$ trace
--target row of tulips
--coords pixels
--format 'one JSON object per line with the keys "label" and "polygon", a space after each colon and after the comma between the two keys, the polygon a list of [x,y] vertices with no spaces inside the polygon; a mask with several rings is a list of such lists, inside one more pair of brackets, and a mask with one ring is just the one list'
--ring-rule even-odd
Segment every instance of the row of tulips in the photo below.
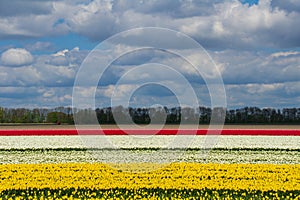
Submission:
{"label": "row of tulips", "polygon": [[16,199],[19,197],[27,199],[74,199],[78,198],[99,199],[118,199],[169,198],[182,199],[196,197],[202,197],[206,199],[210,197],[225,199],[235,199],[235,197],[239,197],[243,199],[261,199],[265,198],[278,199],[293,199],[300,198],[300,164],[227,164],[174,163],[167,165],[144,163],[119,164],[85,163],[65,163],[63,164],[8,164],[0,165],[0,197],[3,199]]}

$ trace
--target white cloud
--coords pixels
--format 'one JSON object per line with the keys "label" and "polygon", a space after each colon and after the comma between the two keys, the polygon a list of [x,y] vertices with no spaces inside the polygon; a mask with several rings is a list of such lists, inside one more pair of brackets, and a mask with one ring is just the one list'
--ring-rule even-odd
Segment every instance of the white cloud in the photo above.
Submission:
{"label": "white cloud", "polygon": [[[261,0],[259,4],[251,6],[244,5],[238,1],[232,1],[205,3],[188,3],[184,1],[173,1],[168,4],[154,1],[141,2],[136,4],[125,1],[112,1],[110,2],[97,0],[85,5],[72,6],[73,13],[66,18],[70,25],[71,30],[95,40],[101,40],[120,31],[138,27],[153,26],[170,28],[181,31],[193,37],[202,44],[207,47],[226,48],[240,48],[293,47],[299,44],[299,37],[300,29],[298,25],[299,12],[290,12],[279,7],[275,8],[271,5],[270,0]],[[193,6],[198,11],[188,16],[187,11]],[[206,7],[209,11],[203,12]]]}
{"label": "white cloud", "polygon": [[57,66],[67,66],[69,63],[68,59],[63,55],[64,56],[55,55],[46,63],[49,64]]}
{"label": "white cloud", "polygon": [[[297,25],[298,23],[297,17],[300,17],[299,13],[289,13],[283,10],[271,8],[269,0],[261,0],[259,4],[248,7],[248,5],[244,5],[237,1],[229,1],[215,5],[215,11],[213,14],[205,16],[197,16],[181,20],[180,30],[194,37],[203,44],[210,47],[241,48],[257,48],[295,46],[299,45],[299,36],[300,30]],[[293,33],[289,31],[293,29]]]}
{"label": "white cloud", "polygon": [[273,84],[249,84],[243,85],[241,86],[245,86],[246,90],[249,94],[258,95],[266,95],[271,92],[275,91],[282,88],[285,85],[281,83],[275,83]]}
{"label": "white cloud", "polygon": [[126,96],[129,92],[133,92],[132,90],[137,87],[136,85],[132,84],[123,84],[115,86],[113,85],[109,85],[104,91],[104,96],[111,98],[115,98],[119,100]]}
{"label": "white cloud", "polygon": [[58,51],[57,53],[53,54],[53,56],[66,56],[66,52],[67,53],[70,51],[67,49],[63,49],[65,50]]}
{"label": "white cloud", "polygon": [[299,52],[293,51],[289,51],[287,52],[277,52],[270,55],[273,57],[278,57],[282,56],[286,57],[287,56],[300,54]]}
{"label": "white cloud", "polygon": [[16,49],[18,53],[26,52],[24,57],[24,53],[16,56],[15,50],[9,50],[2,54],[2,65],[0,65],[0,87],[11,86],[15,86],[30,87],[34,86],[49,87],[71,87],[73,83],[76,73],[81,63],[85,57],[86,53],[85,51],[81,51],[77,48],[72,50],[68,50],[65,56],[40,55],[36,55],[34,60],[31,60],[30,65],[26,55],[31,55],[29,51]]}
{"label": "white cloud", "polygon": [[2,64],[8,66],[17,67],[21,66],[28,65],[32,64],[33,60],[33,57],[30,52],[29,53],[26,49],[16,48],[11,48],[13,49],[8,49],[8,50],[2,53],[1,58]]}
{"label": "white cloud", "polygon": [[284,0],[286,1],[278,0],[272,0],[271,5],[274,7],[278,7],[278,8],[286,10],[288,12],[295,12],[300,11],[300,1],[296,0]]}
{"label": "white cloud", "polygon": [[34,15],[46,14],[51,13],[52,9],[52,4],[50,0],[39,1],[33,0],[28,0],[25,2],[21,0],[15,0],[13,1],[1,1],[0,4],[0,15],[1,17],[6,16],[14,16],[16,15],[21,16],[25,16],[29,14],[36,14]]}
{"label": "white cloud", "polygon": [[[300,53],[294,49],[298,48],[300,44],[300,30],[299,21],[300,15],[299,4],[298,0],[289,0],[282,2],[278,0],[260,0],[258,5],[248,6],[235,0],[223,1],[219,0],[209,1],[185,1],[177,0],[155,1],[103,0],[83,1],[79,0],[43,1],[38,2],[31,0],[27,2],[18,0],[9,2],[0,2],[0,38],[5,39],[41,38],[64,35],[70,33],[86,37],[95,41],[100,41],[120,31],[136,27],[151,26],[171,28],[185,33],[191,36],[208,49],[217,65],[216,71],[205,67],[205,58],[195,56],[192,52],[186,53],[190,58],[203,67],[203,72],[209,72],[214,75],[220,71],[225,82],[229,97],[229,104],[234,105],[269,104],[274,101],[274,105],[290,105],[299,98]],[[7,98],[17,96],[24,99],[24,105],[29,104],[31,100],[25,101],[27,96],[38,97],[35,101],[39,101],[43,104],[52,105],[56,103],[70,102],[71,91],[63,87],[72,87],[77,70],[87,54],[78,48],[71,50],[65,49],[51,55],[44,55],[38,54],[33,57],[29,51],[48,51],[53,48],[52,43],[41,41],[25,45],[26,49],[14,49],[14,45],[7,47],[0,47],[2,49],[13,48],[2,53],[0,71],[0,87],[5,88],[9,86],[35,89],[42,87],[36,95],[24,89],[16,91],[17,95],[12,92],[0,93]],[[170,65],[177,63],[173,67],[190,81],[199,84],[199,88],[204,87],[204,82],[199,81],[194,68],[174,57],[162,56],[155,52],[136,52],[137,54],[127,55],[114,64],[109,72],[103,77],[105,84],[99,95],[99,101],[106,101],[115,89],[113,84],[132,67],[149,62],[155,62]],[[137,35],[117,45],[116,52],[107,52],[104,59],[109,59],[125,50],[131,50],[142,43],[137,42],[135,38],[147,38],[147,35],[141,36]],[[139,76],[139,80],[163,80],[172,81],[170,74],[163,74],[160,70]],[[128,81],[116,91],[120,98],[125,95],[136,82],[138,74],[133,74]],[[153,42],[162,43],[166,46],[182,45],[179,40],[170,39],[170,35],[161,35]],[[145,97],[142,101],[152,101],[147,92],[151,94],[151,90],[141,94]],[[93,80],[97,73],[90,73],[86,77],[87,81]],[[168,102],[170,98],[163,96],[163,101]],[[274,50],[283,47],[289,50]],[[23,103],[20,101],[11,101],[11,103]],[[209,97],[200,92],[201,96]],[[259,51],[267,49],[271,51]]]}
{"label": "white cloud", "polygon": [[[83,1],[71,1],[67,0],[51,2],[47,1],[41,2],[30,1],[32,8],[19,0],[14,3],[19,6],[24,5],[26,15],[19,15],[20,11],[10,10],[9,15],[4,15],[0,20],[0,37],[7,38],[41,37],[45,36],[62,35],[70,32],[85,36],[92,40],[100,41],[120,31],[138,27],[153,26],[169,28],[181,31],[191,36],[206,47],[213,48],[253,48],[294,47],[299,46],[300,38],[299,40],[300,29],[298,20],[300,16],[299,4],[293,0],[288,0],[287,7],[279,1],[260,0],[258,5],[249,6],[236,0],[222,1],[218,0],[210,1],[185,1],[175,0],[162,2],[151,0],[138,2],[126,0],[95,0],[87,2]],[[13,3],[10,3],[10,8],[13,8]]]}
{"label": "white cloud", "polygon": [[49,89],[43,93],[43,97],[45,98],[49,98],[54,96],[55,94],[54,90],[50,88],[51,89]]}
{"label": "white cloud", "polygon": [[10,38],[17,39],[28,38],[58,35],[63,35],[69,32],[69,27],[65,24],[61,24],[55,25],[60,18],[60,16],[58,16],[53,13],[50,13],[46,15],[36,15],[16,16],[4,18],[0,18],[0,29],[1,31],[0,38]]}
{"label": "white cloud", "polygon": [[[300,96],[299,83],[298,85],[300,70],[300,55],[297,51],[268,53],[247,51],[225,50],[227,51],[209,51],[216,63],[221,66],[221,70],[222,76],[225,81],[229,107],[236,107],[247,105],[267,106],[271,103],[277,106],[294,105],[295,100]],[[6,100],[18,97],[22,99],[29,105],[32,99],[39,99],[41,105],[70,105],[73,84],[75,76],[81,62],[87,53],[74,48],[74,50],[66,50],[64,54],[59,56],[47,55],[36,55],[34,61],[31,65],[19,67],[8,67],[2,66],[0,70],[0,87],[4,88],[11,87],[32,88],[39,87],[39,90],[34,93],[25,90],[21,90],[15,95],[11,92],[2,93]],[[115,89],[115,83],[111,83],[112,79],[116,81],[129,70],[141,63],[125,66],[113,65],[106,77],[109,81],[97,92],[97,102],[104,106],[110,105],[110,98],[113,92],[118,101],[121,102],[123,97],[141,82],[148,81],[164,84],[167,80],[182,93],[178,94],[183,98],[190,95],[185,93],[186,88],[177,78],[175,81],[173,75],[156,69],[151,71],[140,69],[139,73],[132,73],[124,83]],[[194,77],[195,71],[191,66],[184,66],[178,57],[158,56],[159,54],[150,54],[154,57],[147,61],[165,64],[175,68],[179,73],[183,74],[188,81],[196,87],[196,92],[199,96],[200,101],[209,106],[209,96],[205,90],[205,85],[199,78]],[[142,102],[145,105],[151,105],[151,102],[159,103],[161,101],[167,104],[168,101],[174,105],[174,99],[159,90],[154,91],[149,88],[143,88],[136,99],[133,103],[137,105]],[[86,88],[79,96],[86,102],[85,95],[90,95],[95,89],[91,87],[92,91]],[[68,61],[57,66],[52,62],[57,58],[63,58]],[[202,57],[197,59],[192,52],[189,52],[190,59],[196,59],[199,63],[203,63]],[[130,59],[134,60],[141,55],[136,53],[136,56],[131,56],[126,62],[131,62]],[[107,56],[108,60],[114,52]],[[177,65],[172,65],[172,63],[177,63]],[[63,93],[63,91],[68,91],[68,93]]]}
{"label": "white cloud", "polygon": [[274,83],[280,83],[298,81],[299,79],[298,74],[300,74],[300,54],[298,53],[279,52],[275,53],[256,52],[250,51],[221,51],[217,52],[210,52],[214,60],[218,63],[222,63],[222,76],[226,84],[238,84],[261,83],[267,84]]}
{"label": "white cloud", "polygon": [[[87,4],[80,4],[68,6],[69,9],[68,14],[65,18],[67,24],[68,24],[72,31],[76,32],[89,37],[90,39],[97,40],[100,38],[103,39],[110,36],[114,31],[114,27],[116,24],[117,19],[114,15],[112,11],[112,2],[107,0],[94,0]],[[59,2],[55,4],[56,10],[61,13],[62,11],[66,12],[66,2]]]}
{"label": "white cloud", "polygon": [[294,82],[281,83],[265,84],[258,84],[260,83],[252,84],[234,84],[226,85],[227,100],[229,108],[236,108],[246,106],[269,107],[299,107],[300,99],[300,81]]}
{"label": "white cloud", "polygon": [[26,49],[32,52],[33,51],[50,51],[54,49],[54,45],[52,43],[48,42],[43,42],[37,41],[37,42],[30,44],[25,45]]}

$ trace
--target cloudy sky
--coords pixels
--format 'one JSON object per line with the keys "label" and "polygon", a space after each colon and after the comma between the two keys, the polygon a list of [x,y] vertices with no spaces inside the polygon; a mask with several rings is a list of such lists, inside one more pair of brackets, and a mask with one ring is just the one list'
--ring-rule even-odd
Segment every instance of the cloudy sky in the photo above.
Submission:
{"label": "cloudy sky", "polygon": [[[278,108],[287,107],[300,107],[300,0],[230,0],[226,1],[216,0],[114,0],[25,0],[0,0],[0,107],[51,107],[72,105],[73,86],[84,60],[97,45],[112,36],[126,30],[143,27],[158,27],[170,29],[187,35],[203,46],[213,60],[224,83],[228,108],[237,108],[245,106],[272,107]],[[192,68],[187,66],[180,58],[152,49],[131,52],[111,64],[100,79],[95,97],[97,106],[109,106],[111,97],[123,98],[133,88],[137,89],[130,99],[130,105],[174,105],[182,97],[190,98],[186,89],[176,77],[176,72],[172,78],[167,68],[154,66],[152,72],[148,73],[151,66],[142,64],[155,63],[174,65],[175,70],[191,83],[200,103],[209,107],[210,98],[205,81]],[[108,60],[119,51],[128,51],[133,46],[138,47],[140,42],[121,41],[113,51],[101,56]],[[144,38],[152,37],[154,42],[168,41],[168,34],[152,35],[144,34]],[[141,79],[148,79],[155,84],[138,87]],[[189,52],[190,60],[205,60],[193,52]],[[180,40],[173,40],[174,47],[182,45]],[[128,80],[118,82],[125,74]],[[177,93],[166,87],[176,88]],[[183,104],[194,104],[188,101]]]}

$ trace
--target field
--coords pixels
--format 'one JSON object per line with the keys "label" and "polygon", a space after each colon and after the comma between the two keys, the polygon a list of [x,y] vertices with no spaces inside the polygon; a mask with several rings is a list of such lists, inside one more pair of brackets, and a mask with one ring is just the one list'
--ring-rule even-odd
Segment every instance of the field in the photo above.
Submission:
{"label": "field", "polygon": [[[300,137],[296,135],[255,135],[255,128],[241,126],[226,126],[226,130],[253,130],[243,135],[179,135],[111,135],[107,136],[99,135],[62,135],[0,136],[0,199],[300,199]],[[38,130],[72,130],[73,126],[42,126],[33,128],[32,126],[0,126],[2,130],[12,130],[20,129],[29,131],[33,129]],[[299,130],[299,126],[280,126],[283,132],[290,133],[284,130]],[[260,126],[259,130],[278,130],[279,127]],[[168,130],[176,129],[176,126],[169,126],[164,128]],[[95,127],[85,126],[81,129],[92,129]],[[115,129],[112,125],[104,128]],[[106,139],[110,143],[102,143]],[[182,143],[188,144],[183,148]],[[190,129],[187,125],[184,129]],[[202,125],[201,130],[206,128]]]}
{"label": "field", "polygon": [[[41,129],[45,130],[66,129],[77,129],[75,128],[84,129],[95,129],[99,128],[99,125],[64,125],[42,124],[9,124],[3,124],[1,125],[0,126],[0,130],[10,130],[8,129],[17,130],[28,130]],[[257,124],[259,125],[224,125],[223,129],[265,129],[282,130],[280,129],[286,130],[290,129],[294,130],[298,130],[300,129],[300,125],[261,125]],[[139,128],[142,130],[147,129],[145,128],[151,129],[160,128],[160,125],[142,126],[122,125],[122,128],[129,129],[135,129]],[[106,129],[118,129],[118,125],[101,125],[101,128]],[[164,125],[163,129],[178,129],[180,125]],[[182,125],[183,130],[184,129],[191,129],[195,127],[194,125]],[[210,126],[206,125],[200,125],[199,124],[198,129],[206,129]]]}
{"label": "field", "polygon": [[[40,164],[28,165],[20,164],[16,166],[12,165],[4,165],[0,167],[2,177],[0,191],[4,197],[12,196],[14,197],[23,196],[34,196],[37,198],[45,195],[52,198],[82,198],[81,194],[86,198],[97,198],[112,199],[119,198],[123,199],[131,198],[135,199],[146,198],[195,198],[201,196],[208,198],[214,196],[214,198],[233,198],[239,196],[243,198],[261,198],[265,197],[276,198],[288,198],[293,199],[300,195],[299,187],[300,171],[300,165],[282,165],[260,164],[208,164],[186,163],[175,163],[168,165],[161,169],[145,173],[137,173],[135,168],[157,168],[156,164],[129,164],[117,166],[117,170],[108,165],[102,164],[69,164]],[[128,171],[122,172],[122,168]]]}

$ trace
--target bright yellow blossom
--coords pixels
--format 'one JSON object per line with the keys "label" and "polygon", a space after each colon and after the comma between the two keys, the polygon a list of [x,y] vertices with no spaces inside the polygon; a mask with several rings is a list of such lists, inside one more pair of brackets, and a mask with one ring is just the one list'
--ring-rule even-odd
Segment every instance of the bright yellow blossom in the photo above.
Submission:
{"label": "bright yellow blossom", "polygon": [[[61,198],[66,199],[75,199],[83,195],[92,199],[103,195],[103,198],[114,199],[117,197],[128,199],[133,198],[144,199],[147,197],[155,199],[158,195],[171,196],[175,199],[190,195],[203,197],[212,195],[216,197],[222,195],[227,198],[234,197],[235,194],[242,198],[245,198],[252,193],[254,200],[257,195],[267,194],[273,197],[283,195],[286,199],[300,198],[298,196],[300,189],[300,165],[282,164],[283,165],[271,164],[211,164],[189,163],[174,163],[154,171],[142,173],[133,173],[129,171],[136,171],[137,167],[143,167],[157,169],[159,164],[121,164],[116,168],[112,168],[110,164],[92,163],[65,163],[63,164],[10,164],[0,165],[0,195],[8,195],[8,191],[20,191],[25,196],[32,194],[33,199],[39,199],[38,195],[51,199]],[[127,171],[119,170],[123,169]]]}

